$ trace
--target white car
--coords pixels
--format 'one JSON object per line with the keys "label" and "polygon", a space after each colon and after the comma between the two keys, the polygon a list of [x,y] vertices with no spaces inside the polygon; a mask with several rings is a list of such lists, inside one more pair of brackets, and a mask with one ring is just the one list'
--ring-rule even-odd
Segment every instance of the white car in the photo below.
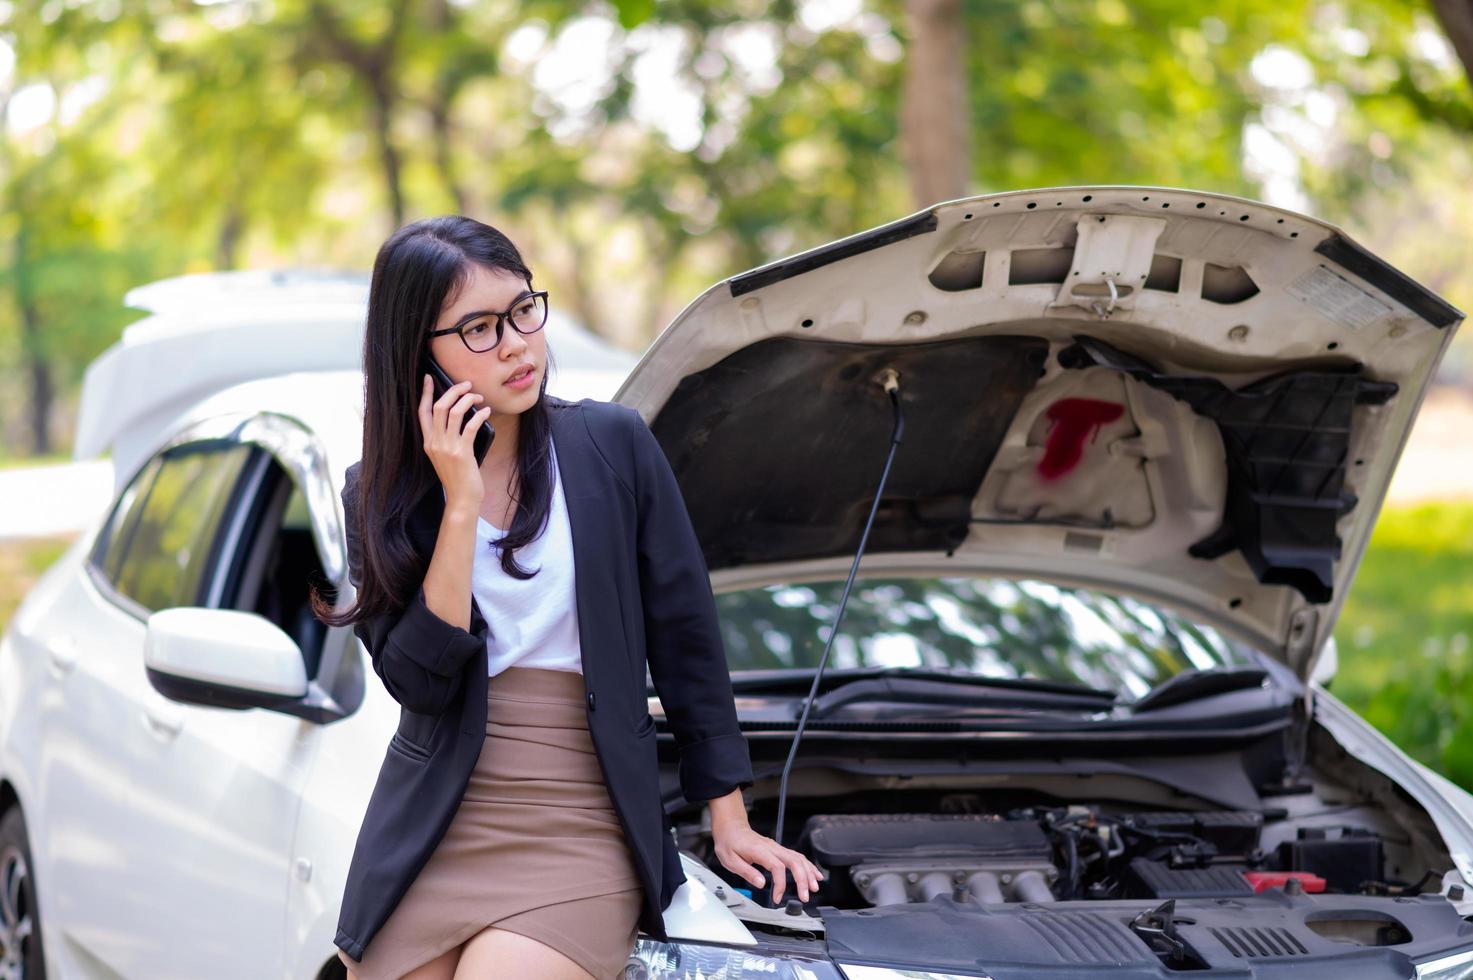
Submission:
{"label": "white car", "polygon": [[[1237,198],[1162,188],[1095,187],[1019,192],[954,201],[720,282],[689,304],[633,369],[615,397],[643,413],[671,460],[705,551],[757,780],[747,795],[752,825],[808,853],[828,874],[816,900],[774,908],[714,860],[704,808],[681,799],[671,738],[660,729],[668,813],[688,877],[665,916],[671,942],[639,939],[629,980],[1140,977],[1473,977],[1473,797],[1409,759],[1324,690],[1334,671],[1333,628],[1418,404],[1462,314],[1323,222]],[[159,328],[88,379],[82,422],[87,453],[111,446],[121,474],[117,505],[50,570],[18,611],[0,647],[0,939],[11,975],[51,978],[317,977],[339,975],[331,938],[353,836],[397,712],[349,630],[323,630],[303,608],[310,576],[345,586],[338,490],[360,444],[361,387],[347,330],[318,346],[311,324],[229,301],[209,304],[239,329]],[[860,541],[865,555],[837,632],[830,631]],[[833,652],[810,700],[821,650]]]}

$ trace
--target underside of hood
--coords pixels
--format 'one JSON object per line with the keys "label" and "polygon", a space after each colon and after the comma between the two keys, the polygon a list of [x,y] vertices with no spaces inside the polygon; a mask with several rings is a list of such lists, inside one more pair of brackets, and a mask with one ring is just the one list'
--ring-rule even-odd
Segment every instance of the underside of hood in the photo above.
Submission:
{"label": "underside of hood", "polygon": [[1010,574],[1107,587],[1171,603],[1227,628],[1307,674],[1342,602],[1425,388],[1462,314],[1327,224],[1242,199],[1160,188],[1101,187],[1022,192],[960,200],[734,277],[703,292],[657,339],[617,396],[643,413],[674,466],[717,588],[843,575],[857,545],[890,440],[891,405],[878,379],[888,368],[898,374],[906,431],[866,549],[865,574]]}

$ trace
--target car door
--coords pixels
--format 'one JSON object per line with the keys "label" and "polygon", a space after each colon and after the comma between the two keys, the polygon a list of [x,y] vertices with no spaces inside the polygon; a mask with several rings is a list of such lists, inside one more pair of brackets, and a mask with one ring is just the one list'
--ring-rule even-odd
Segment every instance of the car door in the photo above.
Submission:
{"label": "car door", "polygon": [[32,809],[41,815],[31,832],[38,888],[46,898],[51,936],[65,935],[65,943],[48,938],[47,960],[63,975],[98,975],[98,962],[123,966],[131,937],[142,925],[141,909],[127,872],[125,827],[133,808],[130,761],[117,745],[118,734],[146,723],[137,706],[145,680],[136,658],[144,634],[140,617],[122,607],[110,583],[140,518],[161,462],[157,457],[143,466],[119,496],[87,560],[82,602],[49,611],[39,643],[45,668],[33,674],[39,733]]}
{"label": "car door", "polygon": [[147,759],[139,753],[172,722],[151,692],[142,667],[143,622],[154,607],[193,603],[218,517],[250,454],[247,447],[215,444],[180,445],[147,461],[121,495],[88,558],[91,602],[75,611],[72,630],[48,636],[46,685],[40,692],[42,737],[39,788],[45,825],[40,835],[50,878],[37,884],[50,892],[56,924],[68,940],[57,953],[88,975],[107,970],[122,976],[140,976],[162,924],[150,912],[156,897],[140,887],[136,875],[140,843],[153,837],[139,819],[140,808],[148,803],[137,783]]}
{"label": "car door", "polygon": [[89,952],[123,977],[173,978],[281,976],[292,835],[317,725],[288,715],[257,709],[240,710],[180,703],[166,698],[149,684],[142,665],[147,614],[171,606],[241,608],[271,617],[307,647],[309,674],[323,643],[321,625],[301,614],[302,582],[319,568],[308,538],[287,532],[286,516],[305,507],[305,498],[270,452],[250,443],[212,440],[174,447],[160,458],[141,512],[107,575],[117,616],[110,648],[121,665],[95,684],[91,703],[68,704],[64,726],[88,761],[87,772],[109,774],[102,789],[74,791],[67,805],[79,811],[72,822],[87,823],[88,802],[105,803],[106,826],[87,831],[105,849],[105,862],[80,861],[64,878],[65,885],[101,891],[83,879],[104,862],[109,888],[80,907]]}

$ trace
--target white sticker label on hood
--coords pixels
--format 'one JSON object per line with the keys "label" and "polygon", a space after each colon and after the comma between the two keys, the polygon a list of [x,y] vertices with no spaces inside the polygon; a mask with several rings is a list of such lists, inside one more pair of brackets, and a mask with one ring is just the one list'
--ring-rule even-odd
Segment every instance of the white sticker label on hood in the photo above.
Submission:
{"label": "white sticker label on hood", "polygon": [[1325,266],[1319,264],[1287,287],[1287,292],[1307,303],[1332,320],[1353,327],[1363,327],[1393,312],[1391,308],[1376,297]]}

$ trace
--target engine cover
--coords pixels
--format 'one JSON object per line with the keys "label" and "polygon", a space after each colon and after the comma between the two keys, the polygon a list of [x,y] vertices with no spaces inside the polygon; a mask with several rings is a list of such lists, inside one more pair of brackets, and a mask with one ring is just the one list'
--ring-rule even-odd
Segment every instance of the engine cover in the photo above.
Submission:
{"label": "engine cover", "polygon": [[1051,884],[1058,877],[1048,837],[1036,822],[1004,820],[985,815],[889,814],[858,815],[818,815],[807,820],[802,837],[815,861],[831,869],[845,870],[859,894],[872,905],[881,906],[934,899],[943,896],[990,905],[1013,901],[1052,902]]}

